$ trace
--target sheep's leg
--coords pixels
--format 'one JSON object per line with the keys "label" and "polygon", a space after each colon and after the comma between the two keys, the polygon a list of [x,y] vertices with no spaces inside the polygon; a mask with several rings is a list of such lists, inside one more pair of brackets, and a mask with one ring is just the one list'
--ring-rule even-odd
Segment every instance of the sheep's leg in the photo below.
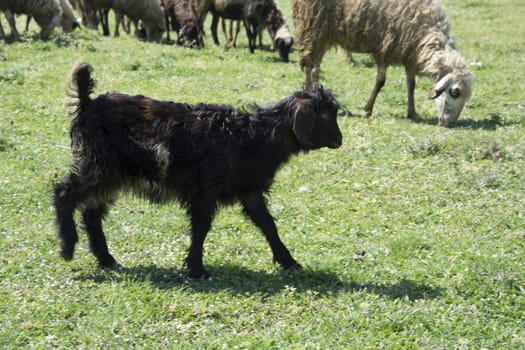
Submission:
{"label": "sheep's leg", "polygon": [[407,85],[408,101],[408,118],[412,119],[413,120],[418,120],[419,118],[418,114],[416,113],[414,99],[414,93],[416,82],[415,78],[415,74],[407,69],[406,70],[406,81]]}
{"label": "sheep's leg", "polygon": [[319,86],[319,79],[321,70],[320,68],[320,64],[315,64],[317,65],[314,65],[311,71],[311,76],[312,82],[311,80],[312,87],[316,87]]}
{"label": "sheep's leg", "polygon": [[256,28],[255,32],[259,34],[258,35],[256,34],[259,38],[259,49],[263,50],[261,49],[263,49],[262,40],[262,30],[258,31]]}
{"label": "sheep's leg", "polygon": [[193,278],[207,278],[210,276],[203,266],[203,247],[206,236],[210,229],[215,210],[213,205],[193,205],[189,212],[191,219],[191,242],[188,254],[185,260],[189,271],[188,273],[188,277]]}
{"label": "sheep's leg", "polygon": [[219,20],[220,19],[219,16],[214,13],[213,12],[212,22],[210,28],[210,32],[211,30],[213,40],[215,45],[219,45],[219,42],[217,34],[217,28]]}
{"label": "sheep's leg", "polygon": [[12,37],[14,41],[20,41],[20,37],[16,27],[16,23],[14,15],[11,11],[7,10],[4,11],[4,12],[6,19],[8,22],[10,26],[11,32]]}
{"label": "sheep's leg", "polygon": [[227,48],[230,48],[232,44],[232,36],[233,38],[232,29],[233,23],[234,22],[230,21],[229,26],[229,34],[228,31],[226,28],[226,20],[227,19],[223,18],[221,19],[221,23],[223,34],[225,38],[226,44],[225,44]]}
{"label": "sheep's leg", "polygon": [[[124,20],[124,16],[123,14],[119,12],[115,12],[115,26],[114,37],[119,37],[120,34],[119,29],[121,22],[122,24]],[[109,30],[108,33],[109,35]]]}
{"label": "sheep's leg", "polygon": [[124,31],[128,34],[130,34],[131,26],[131,17],[130,19],[129,17],[124,19],[122,24]]}
{"label": "sheep's leg", "polygon": [[[101,9],[99,13],[101,23],[103,31],[103,35],[105,36],[109,36],[110,34],[109,28],[108,17],[109,9]],[[118,33],[115,33],[115,36],[118,36]],[[117,19],[117,15],[115,12],[115,16]]]}
{"label": "sheep's leg", "polygon": [[374,88],[370,97],[364,109],[367,117],[370,117],[372,114],[375,101],[377,96],[381,89],[384,85],[386,80],[386,67],[378,65],[377,68],[376,80]]}
{"label": "sheep's leg", "polygon": [[167,34],[167,41],[170,42],[170,16],[166,7],[164,7],[165,22]]}
{"label": "sheep's leg", "polygon": [[4,38],[5,37],[5,33],[1,23],[1,20],[0,23],[0,38]]}
{"label": "sheep's leg", "polygon": [[29,30],[29,27],[32,17],[29,15],[28,15],[26,20],[25,31],[26,32],[30,31]]}
{"label": "sheep's leg", "polygon": [[227,47],[229,44],[231,47],[231,44],[233,36],[233,22],[231,19],[230,21],[228,29],[226,29],[226,19],[223,18],[221,22],[224,36],[227,43]]}
{"label": "sheep's leg", "polygon": [[104,267],[110,267],[115,265],[116,263],[115,259],[109,253],[106,240],[102,226],[102,220],[107,212],[107,206],[105,205],[83,209],[82,214],[85,228],[88,234],[91,252],[95,255],[100,265]]}
{"label": "sheep's leg", "polygon": [[262,193],[256,193],[244,196],[241,198],[241,202],[244,208],[244,212],[258,228],[262,231],[270,246],[272,251],[274,260],[286,269],[299,269],[302,267],[291,255],[289,251],[279,237],[276,225],[272,217],[267,208],[265,200]]}
{"label": "sheep's leg", "polygon": [[246,31],[249,45],[249,49],[250,53],[254,53],[257,33],[255,26],[252,26],[252,25],[249,21],[245,19],[244,24]]}
{"label": "sheep's leg", "polygon": [[312,84],[312,74],[313,66],[309,65],[304,65],[302,68],[303,72],[304,70],[305,78],[305,89],[308,90],[312,89],[313,85]]}
{"label": "sheep's leg", "polygon": [[[233,48],[236,48],[236,42],[238,35],[240,31],[240,21],[238,20],[236,20],[236,29],[235,34],[233,38],[233,42],[232,44]],[[232,28],[233,26],[233,19],[232,21]],[[230,30],[232,29],[230,26]]]}

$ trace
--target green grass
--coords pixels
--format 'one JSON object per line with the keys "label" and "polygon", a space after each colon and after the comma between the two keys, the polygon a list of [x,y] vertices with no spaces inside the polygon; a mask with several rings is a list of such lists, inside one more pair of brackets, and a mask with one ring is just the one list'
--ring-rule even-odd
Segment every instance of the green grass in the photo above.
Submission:
{"label": "green grass", "polygon": [[[323,62],[322,84],[333,90],[345,111],[339,120],[345,143],[339,150],[321,150],[295,158],[278,173],[270,201],[283,240],[306,270],[287,274],[272,264],[270,250],[258,230],[234,206],[220,211],[206,242],[205,265],[215,277],[205,281],[186,281],[181,265],[189,243],[187,220],[178,205],[155,206],[125,194],[113,208],[105,225],[111,251],[123,267],[114,271],[101,270],[88,250],[85,235],[81,236],[74,262],[66,263],[59,257],[51,198],[52,185],[68,170],[70,159],[65,87],[71,66],[81,58],[93,64],[99,93],[116,90],[174,101],[226,103],[237,106],[273,103],[301,88],[303,79],[294,50],[290,65],[276,62],[277,54],[261,50],[250,56],[243,33],[237,51],[214,47],[208,34],[204,50],[194,51],[164,44],[147,44],[125,35],[115,40],[84,29],[68,35],[57,33],[46,43],[28,33],[22,43],[0,42],[0,348],[43,349],[207,348],[312,349],[352,348],[357,349],[525,349],[525,101],[524,97],[525,33],[521,0],[475,0],[446,2],[456,42],[475,73],[474,93],[454,130],[438,127],[433,102],[425,99],[431,80],[419,78],[415,102],[422,119],[418,124],[406,119],[404,74],[402,68],[389,68],[386,86],[377,99],[375,120],[363,118],[362,109],[374,82],[375,70],[369,57],[356,54],[357,67],[348,67],[343,50],[330,50]],[[291,1],[279,1],[291,26]]]}

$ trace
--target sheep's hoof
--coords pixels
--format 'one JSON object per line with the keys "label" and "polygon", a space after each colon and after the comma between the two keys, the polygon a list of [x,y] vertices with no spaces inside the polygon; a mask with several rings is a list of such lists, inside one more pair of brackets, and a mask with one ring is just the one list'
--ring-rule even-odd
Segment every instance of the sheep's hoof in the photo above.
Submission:
{"label": "sheep's hoof", "polygon": [[414,114],[408,114],[408,118],[411,120],[416,122],[420,120],[420,116],[416,113],[412,113]]}

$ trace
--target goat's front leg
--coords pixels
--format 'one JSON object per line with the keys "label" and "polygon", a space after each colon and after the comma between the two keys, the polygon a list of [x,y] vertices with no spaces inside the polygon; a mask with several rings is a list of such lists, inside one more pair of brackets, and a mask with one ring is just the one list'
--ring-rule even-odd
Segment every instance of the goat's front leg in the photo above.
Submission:
{"label": "goat's front leg", "polygon": [[188,277],[193,278],[207,278],[210,276],[203,266],[203,247],[206,236],[210,229],[213,217],[215,212],[214,205],[210,203],[206,205],[194,205],[189,209],[189,213],[191,220],[191,242],[188,254],[185,261],[189,271],[188,273]]}
{"label": "goat's front leg", "polygon": [[262,193],[252,193],[241,198],[241,202],[244,208],[244,212],[263,233],[269,244],[272,250],[274,260],[286,269],[299,269],[302,267],[291,255],[287,248],[280,239],[278,233],[277,228],[273,219],[267,208],[265,199]]}

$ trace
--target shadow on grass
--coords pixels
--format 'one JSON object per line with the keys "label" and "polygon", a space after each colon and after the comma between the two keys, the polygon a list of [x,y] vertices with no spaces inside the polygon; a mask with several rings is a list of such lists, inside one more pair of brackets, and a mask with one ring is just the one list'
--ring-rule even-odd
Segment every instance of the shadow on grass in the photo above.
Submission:
{"label": "shadow on grass", "polygon": [[[461,117],[457,120],[452,129],[482,130],[488,131],[495,131],[498,127],[509,126],[520,124],[520,122],[508,121],[503,121],[501,117],[497,114],[490,114],[487,119],[480,120],[468,119],[462,119]],[[438,126],[438,117],[432,117],[430,118],[421,118],[415,122],[417,123]],[[402,119],[402,118],[406,119],[406,116],[400,116],[400,115],[396,118]]]}
{"label": "shadow on grass", "polygon": [[291,289],[296,293],[314,292],[320,295],[337,295],[341,293],[371,293],[393,299],[414,300],[439,298],[442,293],[442,288],[406,279],[390,284],[348,282],[340,279],[338,275],[329,271],[318,271],[306,268],[299,271],[275,271],[271,272],[250,270],[244,267],[235,265],[224,265],[209,268],[212,277],[208,279],[194,280],[186,278],[184,271],[172,268],[164,268],[153,265],[144,266],[140,265],[133,267],[124,267],[120,266],[112,270],[105,270],[101,269],[89,274],[80,274],[75,279],[82,281],[93,281],[97,283],[104,283],[108,281],[119,282],[146,283],[160,289],[187,288],[193,292],[212,293],[227,291],[234,295],[261,293],[271,295],[276,294],[284,290]]}

